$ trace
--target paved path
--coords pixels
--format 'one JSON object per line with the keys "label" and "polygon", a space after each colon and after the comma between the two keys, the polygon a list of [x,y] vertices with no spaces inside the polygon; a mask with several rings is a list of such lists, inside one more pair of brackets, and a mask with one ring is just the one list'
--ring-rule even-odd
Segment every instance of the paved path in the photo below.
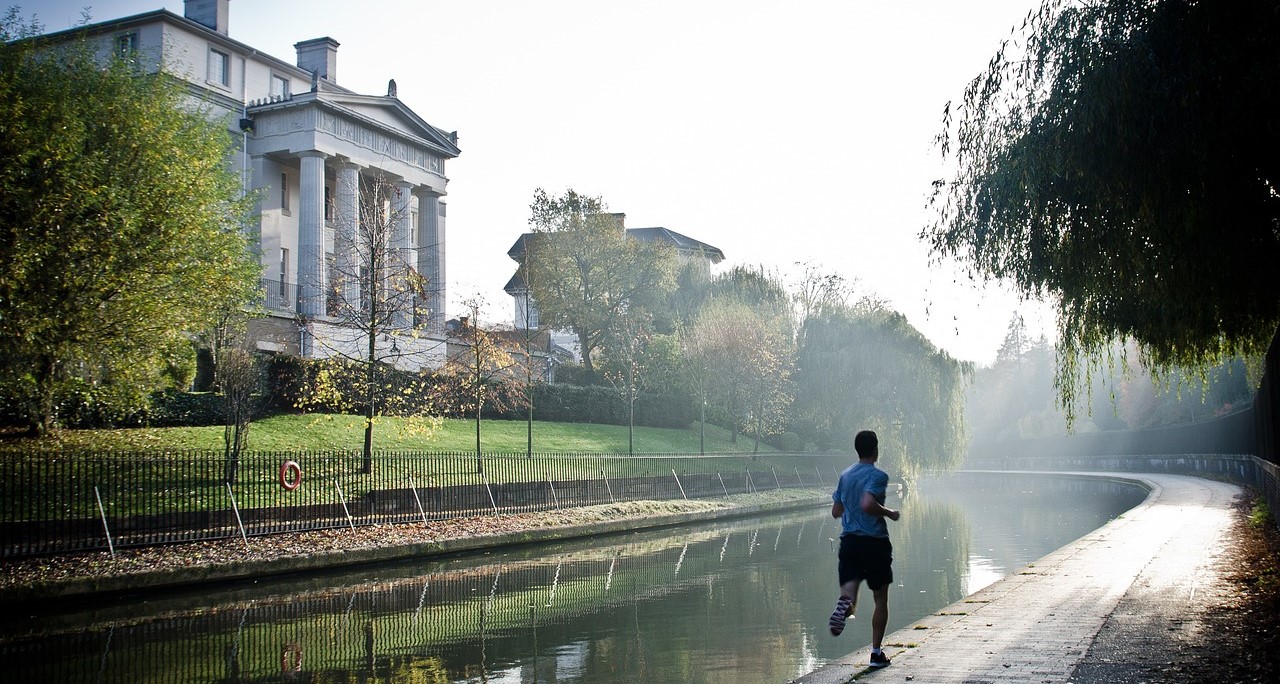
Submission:
{"label": "paved path", "polygon": [[[1112,666],[1133,676],[1147,669],[1151,681],[1157,681],[1159,663],[1140,663],[1142,647],[1131,649],[1125,662],[1111,662],[1106,649],[1090,650],[1106,621],[1145,625],[1146,639],[1195,639],[1199,624],[1195,617],[1196,595],[1217,585],[1220,534],[1230,526],[1233,500],[1242,492],[1240,486],[1188,476],[1109,473],[1105,476],[1141,481],[1153,490],[1145,502],[1107,525],[957,603],[884,638],[893,665],[877,672],[866,669],[870,649],[866,647],[796,681],[805,684],[833,684],[847,681],[980,684],[1009,683],[1042,684],[1095,681]],[[1160,653],[1159,644],[1150,644],[1152,653]]]}

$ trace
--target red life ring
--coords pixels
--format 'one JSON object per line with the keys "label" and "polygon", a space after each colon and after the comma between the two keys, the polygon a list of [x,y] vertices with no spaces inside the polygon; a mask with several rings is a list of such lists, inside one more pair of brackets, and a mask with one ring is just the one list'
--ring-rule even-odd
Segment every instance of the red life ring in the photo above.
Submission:
{"label": "red life ring", "polygon": [[303,658],[301,646],[296,643],[290,643],[285,646],[282,652],[281,659],[281,666],[282,672],[290,675],[301,671],[303,663]]}
{"label": "red life ring", "polygon": [[279,482],[283,489],[291,491],[297,488],[302,483],[302,472],[298,463],[292,460],[287,460],[282,463],[279,472]]}

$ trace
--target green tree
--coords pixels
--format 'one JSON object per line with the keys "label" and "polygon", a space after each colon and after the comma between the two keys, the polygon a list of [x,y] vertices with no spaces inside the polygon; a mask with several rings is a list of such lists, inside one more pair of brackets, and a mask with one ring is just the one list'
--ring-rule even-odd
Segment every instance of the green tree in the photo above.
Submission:
{"label": "green tree", "polygon": [[1164,372],[1181,365],[1206,369],[1226,357],[1264,351],[1280,323],[1280,281],[1272,275],[1280,254],[1280,88],[1280,15],[1271,1],[1105,0],[1090,3],[1048,0],[1021,26],[1022,37],[1002,44],[985,71],[967,85],[960,108],[946,108],[939,148],[956,170],[952,180],[935,182],[936,222],[923,233],[938,257],[958,256],[983,277],[1011,280],[1028,297],[1048,296],[1058,304],[1060,334],[1057,384],[1069,413],[1090,370],[1102,365],[1114,339],[1132,338],[1140,344],[1145,365]]}
{"label": "green tree", "polygon": [[970,367],[936,348],[900,314],[884,307],[833,309],[805,320],[804,343],[797,354],[795,414],[799,430],[816,441],[819,450],[850,449],[857,431],[870,428],[879,432],[882,444],[891,444],[901,459],[901,472],[908,477],[925,470],[950,468],[962,459],[967,442],[962,417],[965,405],[964,394]]}
{"label": "green tree", "polygon": [[191,107],[182,87],[166,75],[142,75],[132,62],[116,57],[99,57],[84,40],[48,47],[32,37],[40,27],[22,21],[12,9],[0,24],[0,390],[23,409],[30,430],[40,434],[55,426],[58,394],[73,386],[103,387],[133,398],[166,384],[164,350],[190,346],[190,337],[213,324],[219,312],[245,304],[257,286],[258,269],[244,235],[249,206],[239,177],[226,163],[233,144],[224,124]]}
{"label": "green tree", "polygon": [[601,198],[581,195],[570,189],[561,197],[552,197],[539,188],[535,193],[529,222],[534,234],[527,242],[528,258],[521,261],[520,276],[529,287],[540,314],[541,325],[556,329],[571,330],[577,337],[588,382],[595,380],[595,353],[608,342],[622,316],[630,310],[652,310],[667,299],[674,286],[677,261],[673,248],[661,242],[643,242],[627,238],[619,215],[609,213]]}

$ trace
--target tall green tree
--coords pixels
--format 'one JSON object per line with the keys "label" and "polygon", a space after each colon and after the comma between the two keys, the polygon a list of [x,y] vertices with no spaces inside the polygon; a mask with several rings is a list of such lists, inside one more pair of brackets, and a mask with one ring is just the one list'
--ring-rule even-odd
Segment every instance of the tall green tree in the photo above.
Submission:
{"label": "tall green tree", "polygon": [[1272,275],[1280,254],[1280,132],[1280,14],[1271,0],[1216,2],[1184,0],[1047,0],[967,87],[960,107],[947,106],[939,145],[956,175],[935,185],[936,222],[923,233],[939,257],[958,256],[982,277],[1010,280],[1026,295],[1055,300],[1060,318],[1058,386],[1069,410],[1088,371],[1102,364],[1112,340],[1130,338],[1140,343],[1145,364],[1165,371],[1181,365],[1208,368],[1227,356],[1264,351],[1280,323],[1280,281]]}
{"label": "tall green tree", "polygon": [[738,432],[754,435],[756,450],[762,437],[780,432],[787,422],[787,411],[791,401],[789,378],[794,359],[794,336],[789,295],[778,279],[763,269],[738,266],[715,278],[709,285],[707,300],[687,332],[684,346],[691,366],[690,378],[711,404],[712,414],[731,431],[731,440],[736,443]]}
{"label": "tall green tree", "polygon": [[637,309],[652,309],[666,301],[675,284],[677,257],[670,246],[660,242],[642,242],[627,237],[619,215],[610,214],[601,198],[582,195],[570,189],[558,197],[549,196],[544,189],[537,189],[532,203],[529,223],[534,235],[527,242],[528,259],[522,260],[520,275],[529,286],[544,326],[572,331],[577,337],[588,381],[595,382],[595,353],[609,341],[623,315]]}
{"label": "tall green tree", "polygon": [[892,444],[905,477],[924,471],[954,466],[963,457],[967,442],[963,421],[965,387],[971,370],[968,364],[956,360],[934,346],[899,313],[881,307],[849,307],[811,316],[805,322],[804,343],[797,353],[795,416],[798,431],[814,439],[819,450],[849,450],[859,429],[876,429],[883,444]]}
{"label": "tall green tree", "polygon": [[0,24],[0,391],[21,408],[33,433],[46,431],[55,425],[58,394],[73,385],[115,388],[122,395],[145,393],[164,384],[164,351],[189,345],[190,336],[213,324],[219,312],[244,304],[256,287],[259,269],[248,248],[245,232],[248,207],[239,177],[226,163],[233,144],[224,124],[191,107],[180,86],[165,75],[142,75],[127,58],[101,57],[84,41],[50,47],[32,37],[39,29],[10,11]]}

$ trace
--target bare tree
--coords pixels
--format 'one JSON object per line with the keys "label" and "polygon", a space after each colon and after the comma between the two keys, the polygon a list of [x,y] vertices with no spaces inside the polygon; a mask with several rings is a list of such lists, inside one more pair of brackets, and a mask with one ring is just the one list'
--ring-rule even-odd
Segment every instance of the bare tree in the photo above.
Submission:
{"label": "bare tree", "polygon": [[430,354],[439,345],[426,339],[430,288],[439,285],[428,282],[417,267],[416,216],[411,188],[380,175],[340,174],[331,211],[335,223],[334,258],[326,285],[325,310],[333,324],[313,327],[312,341],[320,355],[334,360],[329,377],[349,376],[317,395],[348,410],[359,408],[365,417],[362,472],[371,472],[373,433],[376,416],[424,410],[423,401],[404,401],[404,388],[389,380],[389,369],[417,370],[426,365]]}
{"label": "bare tree", "polygon": [[262,373],[258,361],[250,351],[239,346],[226,347],[219,356],[215,372],[215,383],[222,398],[224,421],[224,454],[225,462],[224,473],[226,482],[235,483],[240,456],[247,445],[250,424],[258,408],[257,401],[262,385]]}
{"label": "bare tree", "polygon": [[482,449],[482,412],[487,404],[503,411],[516,406],[525,399],[524,379],[519,371],[522,353],[510,336],[504,337],[499,331],[483,329],[478,323],[485,306],[483,298],[477,295],[462,302],[471,315],[465,318],[457,336],[463,347],[451,355],[441,373],[452,387],[454,409],[460,413],[475,416],[475,445],[477,460],[477,472],[483,472]]}

